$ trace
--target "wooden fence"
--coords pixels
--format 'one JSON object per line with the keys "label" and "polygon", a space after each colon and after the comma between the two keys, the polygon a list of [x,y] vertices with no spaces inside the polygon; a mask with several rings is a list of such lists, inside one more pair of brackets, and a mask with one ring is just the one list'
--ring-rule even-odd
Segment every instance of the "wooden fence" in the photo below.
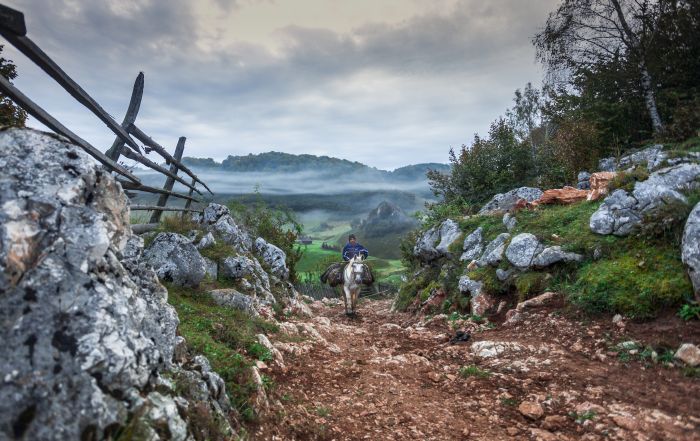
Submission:
{"label": "wooden fence", "polygon": [[[181,161],[184,150],[186,138],[180,137],[173,154],[169,154],[165,149],[140,129],[135,123],[140,106],[144,87],[144,75],[140,72],[136,78],[127,112],[121,124],[117,123],[103,108],[28,37],[23,13],[0,4],[0,35],[38,66],[79,102],[85,106],[103,122],[116,136],[112,146],[104,153],[71,131],[0,75],[0,90],[30,115],[55,132],[65,137],[80,147],[102,164],[106,168],[115,174],[130,198],[135,197],[140,192],[160,195],[156,205],[131,205],[131,211],[152,211],[149,223],[133,226],[136,233],[154,229],[164,211],[197,212],[202,210],[191,207],[192,202],[203,203],[194,193],[204,196],[197,187],[198,183],[213,195],[209,187],[186,166]],[[163,188],[156,188],[145,185],[130,171],[118,162],[122,155],[160,173],[167,177]],[[175,207],[166,205],[170,197],[178,198],[186,200],[184,207]],[[164,167],[144,156],[152,152],[156,152],[169,168]],[[173,192],[173,186],[176,181],[188,188],[188,194]],[[178,176],[178,171],[182,171],[189,179]],[[143,143],[143,147],[139,146],[136,141]]]}

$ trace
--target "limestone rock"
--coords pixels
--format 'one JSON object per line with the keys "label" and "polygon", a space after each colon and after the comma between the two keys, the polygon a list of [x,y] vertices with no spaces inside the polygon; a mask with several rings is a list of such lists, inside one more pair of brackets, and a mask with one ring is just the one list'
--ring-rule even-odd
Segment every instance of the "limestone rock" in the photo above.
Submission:
{"label": "limestone rock", "polygon": [[418,239],[414,247],[413,254],[421,260],[425,262],[429,262],[440,257],[440,253],[434,248],[439,239],[439,229],[436,227],[432,227],[422,234]]}
{"label": "limestone rock", "polygon": [[645,181],[637,182],[631,194],[622,189],[618,189],[605,199],[603,203],[590,219],[590,229],[599,234],[612,234],[620,236],[626,236],[636,228],[642,221],[644,215],[656,209],[673,202],[687,203],[686,198],[679,191],[700,188],[700,164],[681,164],[656,171]]}
{"label": "limestone rock", "polygon": [[563,262],[567,263],[572,262],[580,262],[583,260],[583,256],[576,253],[568,252],[563,251],[560,246],[551,246],[553,247],[548,247],[541,251],[532,261],[532,266],[536,268],[544,268],[552,265],[556,263]]}
{"label": "limestone rock", "polygon": [[443,255],[449,255],[449,247],[458,239],[461,233],[458,223],[450,219],[446,219],[440,226],[439,233],[440,241],[438,245],[436,246],[436,250]]}
{"label": "limestone rock", "polygon": [[502,221],[508,232],[510,232],[514,229],[517,224],[517,219],[510,213],[505,213]]}
{"label": "limestone rock", "polygon": [[205,264],[205,274],[214,280],[217,280],[218,276],[218,263],[213,260],[206,257],[203,257]]}
{"label": "limestone rock", "polygon": [[577,186],[576,188],[580,190],[586,190],[590,189],[590,180],[591,174],[586,171],[582,171],[578,173],[577,178]]}
{"label": "limestone rock", "polygon": [[687,343],[683,343],[679,348],[674,355],[675,358],[680,360],[692,367],[700,366],[700,348],[693,344]]}
{"label": "limestone rock", "polygon": [[478,281],[472,280],[467,276],[463,276],[459,278],[458,287],[461,293],[471,295],[470,304],[472,313],[478,315],[484,315],[495,306],[495,299],[483,290],[483,283]]}
{"label": "limestone rock", "polygon": [[201,224],[207,230],[218,235],[225,243],[231,245],[238,251],[242,253],[250,251],[253,245],[252,240],[246,230],[238,225],[232,217],[228,208],[222,205],[214,203],[210,203],[201,214],[195,214],[193,219]]}
{"label": "limestone rock", "polygon": [[539,241],[533,234],[527,233],[522,233],[514,236],[505,252],[508,261],[515,266],[521,269],[525,269],[531,266],[532,262],[536,255],[540,253],[544,248]]}
{"label": "limestone rock", "polygon": [[204,277],[206,270],[205,261],[190,240],[183,236],[176,233],[160,233],[144,252],[143,259],[155,269],[156,273],[161,280],[170,281],[177,286],[198,286]]}
{"label": "limestone rock", "polygon": [[287,280],[289,277],[289,270],[286,265],[286,255],[284,251],[278,247],[265,241],[263,238],[260,237],[255,240],[254,246],[254,250],[258,257],[262,259],[270,268],[272,273],[283,280]]}
{"label": "limestone rock", "polygon": [[693,286],[696,300],[700,302],[700,202],[693,209],[689,215],[685,225],[681,248],[683,262],[688,268],[688,273]]}
{"label": "limestone rock", "polygon": [[212,246],[216,244],[216,240],[211,232],[208,232],[198,243],[196,246],[198,250]]}
{"label": "limestone rock", "polygon": [[471,261],[475,259],[480,256],[483,251],[483,227],[479,227],[466,237],[463,244],[463,253],[460,258],[460,261]]}
{"label": "limestone rock", "polygon": [[513,268],[506,270],[504,270],[500,268],[499,268],[497,269],[496,270],[496,275],[499,281],[503,282],[507,280],[514,272]]}
{"label": "limestone rock", "polygon": [[252,316],[258,316],[257,306],[257,302],[255,298],[241,293],[234,289],[218,289],[207,292],[217,304],[234,309],[240,310]]}
{"label": "limestone rock", "polygon": [[215,203],[210,203],[203,211],[199,216],[199,223],[202,223],[204,225],[212,225],[216,223],[221,217],[226,216],[230,216],[230,212],[229,208],[223,205]]}
{"label": "limestone rock", "polygon": [[152,269],[138,262],[140,240],[130,241],[128,200],[115,179],[82,150],[51,135],[23,128],[0,131],[0,303],[0,380],[0,439],[23,439],[50,440],[79,439],[87,433],[103,434],[108,427],[117,428],[124,424],[140,403],[139,391],[145,391],[155,375],[171,365],[178,321],[175,312],[167,303],[167,294]]}
{"label": "limestone rock", "polygon": [[229,256],[222,262],[221,275],[235,280],[238,284],[238,288],[247,294],[257,296],[265,304],[275,303],[275,299],[271,292],[271,283],[270,276],[262,267],[257,259],[248,257],[243,255],[237,256]]}
{"label": "limestone rock", "polygon": [[480,215],[493,214],[499,212],[504,212],[513,209],[518,201],[522,199],[528,202],[532,202],[538,199],[542,196],[542,192],[539,188],[521,187],[505,193],[496,195],[486,204],[482,207],[478,213]]}
{"label": "limestone rock", "polygon": [[471,350],[474,355],[481,358],[492,358],[500,356],[509,352],[518,352],[524,349],[520,344],[512,342],[484,341],[473,342]]}
{"label": "limestone rock", "polygon": [[449,255],[449,247],[458,239],[461,234],[458,223],[450,219],[447,219],[439,225],[430,229],[421,235],[414,247],[414,255],[423,261],[428,262]]}
{"label": "limestone rock", "polygon": [[502,260],[505,249],[505,243],[512,237],[507,233],[501,233],[492,241],[487,246],[482,255],[477,262],[478,267],[483,267],[488,265],[497,266]]}

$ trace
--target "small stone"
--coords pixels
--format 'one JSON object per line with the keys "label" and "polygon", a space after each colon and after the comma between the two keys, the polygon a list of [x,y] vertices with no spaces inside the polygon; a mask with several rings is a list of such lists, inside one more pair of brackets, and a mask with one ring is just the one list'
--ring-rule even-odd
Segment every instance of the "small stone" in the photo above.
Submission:
{"label": "small stone", "polygon": [[548,430],[555,430],[561,428],[565,426],[569,420],[567,416],[561,415],[550,415],[545,418],[542,427]]}
{"label": "small stone", "polygon": [[542,407],[539,403],[533,402],[524,401],[519,405],[518,409],[521,414],[527,418],[534,420],[536,420],[540,418],[544,415],[544,411]]}
{"label": "small stone", "polygon": [[700,365],[700,348],[693,344],[687,343],[683,343],[679,348],[673,357],[682,361],[691,367],[695,367]]}
{"label": "small stone", "polygon": [[639,429],[639,424],[634,417],[630,416],[618,415],[613,415],[612,418],[613,422],[620,427],[632,431]]}
{"label": "small stone", "polygon": [[510,436],[513,437],[517,436],[520,432],[520,430],[516,427],[510,427],[506,429],[506,433]]}

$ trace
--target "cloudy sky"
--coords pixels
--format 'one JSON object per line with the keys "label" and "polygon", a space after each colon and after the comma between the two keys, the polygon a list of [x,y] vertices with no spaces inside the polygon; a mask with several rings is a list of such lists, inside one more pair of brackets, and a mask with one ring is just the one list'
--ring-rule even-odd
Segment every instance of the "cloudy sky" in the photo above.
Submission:
{"label": "cloudy sky", "polygon": [[[185,155],[216,158],[269,151],[336,156],[387,170],[417,162],[448,162],[448,149],[469,142],[475,132],[484,133],[490,122],[511,106],[513,91],[530,81],[539,86],[541,75],[530,41],[558,0],[140,0],[6,0],[2,3],[24,12],[29,36],[120,122],[128,104],[133,82],[139,71],[145,72],[145,94],[136,124],[167,148],[173,149],[179,135],[188,137]],[[17,86],[72,130],[104,151],[114,138],[102,123],[8,44],[4,53],[18,65]]]}

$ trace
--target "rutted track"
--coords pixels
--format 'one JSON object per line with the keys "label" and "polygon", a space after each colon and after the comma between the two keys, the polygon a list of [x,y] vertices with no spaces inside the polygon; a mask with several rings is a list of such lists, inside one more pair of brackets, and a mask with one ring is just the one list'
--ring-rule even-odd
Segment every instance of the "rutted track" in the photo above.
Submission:
{"label": "rutted track", "polygon": [[[640,362],[622,363],[609,352],[610,330],[601,324],[585,326],[548,309],[537,310],[519,325],[478,330],[468,342],[451,345],[448,340],[453,333],[444,318],[421,323],[410,315],[390,312],[390,300],[362,302],[357,320],[345,318],[342,305],[316,302],[311,306],[318,315],[307,322],[299,321],[287,328],[311,336],[318,331],[315,339],[277,344],[284,354],[285,369],[269,369],[276,386],[270,400],[270,410],[252,436],[256,439],[423,440],[474,439],[487,440],[516,439],[571,440],[636,439],[700,440],[700,380],[683,376],[679,369],[668,369],[657,365],[647,368]],[[463,366],[475,366],[486,375],[460,375]]]}

